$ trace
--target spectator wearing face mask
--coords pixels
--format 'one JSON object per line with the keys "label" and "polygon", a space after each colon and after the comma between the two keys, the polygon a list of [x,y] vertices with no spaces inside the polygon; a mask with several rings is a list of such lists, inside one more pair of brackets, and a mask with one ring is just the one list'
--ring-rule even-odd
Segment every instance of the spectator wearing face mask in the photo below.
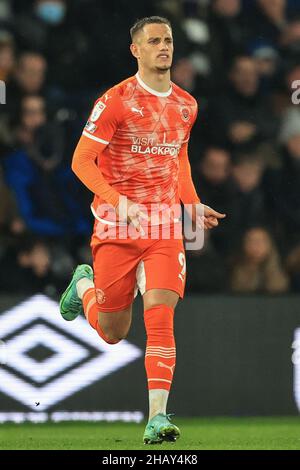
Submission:
{"label": "spectator wearing face mask", "polygon": [[16,18],[15,28],[17,41],[21,50],[26,50],[37,51],[44,55],[49,66],[48,73],[48,79],[53,87],[64,88],[65,90],[76,89],[84,84],[84,69],[85,57],[87,53],[87,42],[81,31],[80,23],[74,24],[72,20],[72,3],[64,0],[35,0],[32,6],[21,14]]}
{"label": "spectator wearing face mask", "polygon": [[35,50],[44,53],[47,49],[47,43],[51,29],[55,29],[60,25],[64,23],[67,9],[65,0],[35,0],[33,3],[17,15],[15,19],[15,30],[17,41],[22,51],[23,50]]}

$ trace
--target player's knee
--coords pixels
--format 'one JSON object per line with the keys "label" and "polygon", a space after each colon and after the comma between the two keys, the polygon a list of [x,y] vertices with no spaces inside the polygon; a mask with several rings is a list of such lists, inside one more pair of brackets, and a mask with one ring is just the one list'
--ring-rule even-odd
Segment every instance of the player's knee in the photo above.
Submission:
{"label": "player's knee", "polygon": [[175,309],[179,298],[179,296],[175,291],[156,289],[151,289],[145,293],[143,297],[144,305],[145,310],[151,309],[156,307],[162,305]]}
{"label": "player's knee", "polygon": [[157,307],[162,304],[154,300],[149,300],[145,303],[144,310],[146,311],[155,307]]}
{"label": "player's knee", "polygon": [[127,337],[128,331],[122,330],[116,330],[109,328],[105,328],[104,331],[105,335],[109,342],[115,344],[119,342]]}

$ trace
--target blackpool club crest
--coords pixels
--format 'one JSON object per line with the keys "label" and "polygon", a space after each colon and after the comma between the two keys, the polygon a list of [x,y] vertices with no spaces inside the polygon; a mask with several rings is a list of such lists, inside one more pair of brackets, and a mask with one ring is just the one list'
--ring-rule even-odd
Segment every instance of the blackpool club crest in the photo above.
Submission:
{"label": "blackpool club crest", "polygon": [[189,120],[190,116],[190,112],[188,108],[186,107],[181,107],[180,112],[181,112],[181,116],[184,122],[187,122]]}
{"label": "blackpool club crest", "polygon": [[104,291],[101,289],[97,288],[96,291],[96,295],[97,303],[99,304],[103,304],[105,302],[106,298]]}

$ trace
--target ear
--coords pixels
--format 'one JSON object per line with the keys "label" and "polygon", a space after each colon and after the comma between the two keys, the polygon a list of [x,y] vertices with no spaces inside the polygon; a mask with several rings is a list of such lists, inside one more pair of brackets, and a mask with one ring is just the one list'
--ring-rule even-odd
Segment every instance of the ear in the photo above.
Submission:
{"label": "ear", "polygon": [[139,55],[138,48],[136,44],[132,43],[130,46],[130,49],[133,56],[137,59],[139,59]]}

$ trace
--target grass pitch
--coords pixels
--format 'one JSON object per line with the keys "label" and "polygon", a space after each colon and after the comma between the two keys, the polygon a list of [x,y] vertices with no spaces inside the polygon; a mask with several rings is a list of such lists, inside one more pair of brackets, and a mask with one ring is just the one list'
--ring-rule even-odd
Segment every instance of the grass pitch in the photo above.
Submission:
{"label": "grass pitch", "polygon": [[57,450],[154,450],[241,450],[279,450],[300,449],[300,418],[294,417],[278,417],[274,418],[209,418],[177,419],[173,421],[181,428],[181,438],[175,443],[165,443],[153,446],[143,446],[142,439],[145,424],[109,423],[79,423],[75,422],[55,424],[0,424],[0,449],[21,450],[44,450],[48,449]]}

